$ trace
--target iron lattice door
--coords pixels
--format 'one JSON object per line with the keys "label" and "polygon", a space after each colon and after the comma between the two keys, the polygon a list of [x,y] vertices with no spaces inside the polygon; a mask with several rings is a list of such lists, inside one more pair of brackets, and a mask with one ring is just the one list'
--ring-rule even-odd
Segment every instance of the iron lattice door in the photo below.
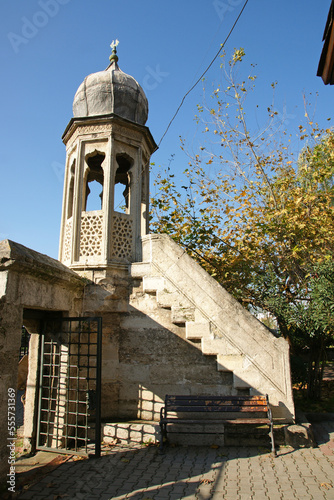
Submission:
{"label": "iron lattice door", "polygon": [[58,318],[44,325],[41,342],[39,400],[37,439],[37,449],[53,451],[60,453],[76,454],[86,456],[95,450],[95,456],[100,456],[101,448],[101,368],[102,318],[98,317]]}

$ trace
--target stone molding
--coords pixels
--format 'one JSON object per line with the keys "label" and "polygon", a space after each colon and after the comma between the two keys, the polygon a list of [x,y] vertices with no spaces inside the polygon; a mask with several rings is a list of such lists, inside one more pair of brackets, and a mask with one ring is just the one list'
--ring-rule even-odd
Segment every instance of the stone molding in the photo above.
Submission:
{"label": "stone molding", "polygon": [[[122,128],[127,130],[131,129],[132,140],[136,138],[136,139],[140,145],[142,141],[142,137],[145,137],[146,142],[149,144],[150,154],[152,154],[158,148],[148,127],[136,123],[121,117],[115,114],[111,113],[112,114],[99,116],[78,118],[72,118],[66,128],[62,137],[64,144],[71,145],[76,140],[79,135],[98,134],[102,134],[105,136],[106,132],[112,132],[113,128],[113,123],[117,128],[118,132],[122,133]],[[127,132],[126,137],[129,136]]]}

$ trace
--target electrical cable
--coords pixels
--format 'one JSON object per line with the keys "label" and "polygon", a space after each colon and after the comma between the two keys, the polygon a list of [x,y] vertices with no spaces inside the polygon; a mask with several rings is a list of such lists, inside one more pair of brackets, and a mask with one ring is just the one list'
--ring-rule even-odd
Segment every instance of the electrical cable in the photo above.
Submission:
{"label": "electrical cable", "polygon": [[249,0],[246,0],[237,18],[221,46],[217,53],[208,66],[202,74],[182,98],[181,102],[172,118],[169,123],[158,144],[158,148],[168,131],[172,123],[176,117],[186,98],[202,79],[219,55],[220,54],[233,31],[241,16]]}
{"label": "electrical cable", "polygon": [[[219,55],[223,49],[225,45],[232,33],[242,14],[249,0],[246,0],[241,10],[229,32],[220,48],[210,63],[205,70],[183,97],[181,102],[175,113],[169,123],[167,127],[158,144],[158,148],[159,147],[163,139],[167,133],[171,125],[178,113],[184,102],[186,98],[202,79],[204,75],[205,75]],[[120,201],[115,209],[119,207],[123,201]],[[221,22],[220,26],[223,23]]]}

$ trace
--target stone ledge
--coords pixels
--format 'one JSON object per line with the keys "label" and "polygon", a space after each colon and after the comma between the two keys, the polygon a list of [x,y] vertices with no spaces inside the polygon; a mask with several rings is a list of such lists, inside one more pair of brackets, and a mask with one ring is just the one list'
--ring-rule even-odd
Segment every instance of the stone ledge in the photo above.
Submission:
{"label": "stone ledge", "polygon": [[134,278],[142,278],[145,276],[149,276],[151,272],[151,263],[147,262],[138,262],[130,264],[130,275]]}
{"label": "stone ledge", "polygon": [[[268,426],[263,426],[253,427],[253,432],[249,433],[249,424],[239,425],[236,430],[232,424],[227,425],[211,426],[207,424],[203,425],[198,424],[191,429],[196,432],[195,434],[181,432],[185,424],[179,423],[175,423],[173,432],[168,432],[168,439],[171,444],[188,445],[198,445],[209,446],[213,444],[221,446],[270,446],[270,440],[268,434]],[[160,437],[159,423],[157,421],[141,420],[134,420],[136,421],[105,423],[102,424],[102,440],[107,444],[125,443],[158,444]],[[292,425],[280,424],[274,426],[275,446],[290,446],[294,448],[311,447],[315,445],[310,423],[306,424],[296,424]],[[178,428],[180,432],[176,432]]]}
{"label": "stone ledge", "polygon": [[0,243],[0,271],[11,270],[25,274],[31,275],[37,278],[45,280],[52,283],[56,283],[65,282],[75,287],[83,288],[85,284],[82,278],[76,273],[57,260],[28,248],[18,243],[8,240],[2,240]]}

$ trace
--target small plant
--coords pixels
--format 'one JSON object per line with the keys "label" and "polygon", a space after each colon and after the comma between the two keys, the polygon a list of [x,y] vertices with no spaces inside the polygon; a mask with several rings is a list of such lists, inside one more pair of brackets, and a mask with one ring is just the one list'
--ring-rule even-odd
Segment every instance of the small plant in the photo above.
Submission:
{"label": "small plant", "polygon": [[142,444],[143,447],[157,446],[158,443],[157,443],[151,438],[150,437],[148,441],[144,441]]}

